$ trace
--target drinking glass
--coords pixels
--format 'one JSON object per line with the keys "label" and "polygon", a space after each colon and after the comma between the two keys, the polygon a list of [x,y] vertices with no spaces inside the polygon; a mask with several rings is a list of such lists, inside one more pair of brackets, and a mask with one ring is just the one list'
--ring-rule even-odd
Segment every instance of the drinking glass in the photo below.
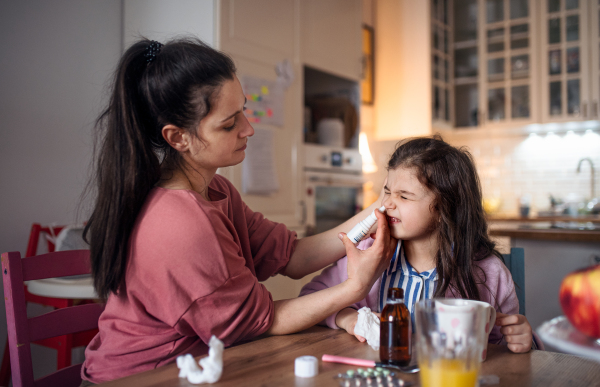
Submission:
{"label": "drinking glass", "polygon": [[487,335],[481,333],[487,321],[484,316],[485,310],[482,306],[473,305],[468,308],[449,308],[443,303],[444,299],[432,299],[419,301],[416,306],[416,341],[415,345],[420,369],[421,387],[476,387],[481,357]]}

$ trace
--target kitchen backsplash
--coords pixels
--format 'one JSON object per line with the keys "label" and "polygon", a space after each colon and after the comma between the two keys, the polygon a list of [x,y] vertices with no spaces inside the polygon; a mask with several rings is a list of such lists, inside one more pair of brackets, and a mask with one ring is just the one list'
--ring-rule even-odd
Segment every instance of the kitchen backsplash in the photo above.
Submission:
{"label": "kitchen backsplash", "polygon": [[[576,172],[579,160],[586,157],[593,161],[596,172],[596,182],[598,182],[598,169],[600,169],[600,134],[596,131],[588,130],[584,132],[572,132],[556,134],[540,134],[485,138],[469,138],[465,135],[443,134],[444,139],[455,146],[466,146],[473,156],[480,176],[484,198],[501,200],[496,215],[515,215],[519,213],[519,199],[525,195],[530,197],[531,205],[531,214],[536,215],[538,211],[548,210],[550,206],[549,195],[565,200],[569,194],[574,194],[587,202],[591,197],[591,171],[589,162],[582,162],[580,173]],[[372,180],[377,188],[386,176],[385,165],[395,146],[396,141],[370,141],[372,153],[379,169],[376,173],[366,175],[367,180]],[[600,196],[600,189],[596,183],[595,196]]]}

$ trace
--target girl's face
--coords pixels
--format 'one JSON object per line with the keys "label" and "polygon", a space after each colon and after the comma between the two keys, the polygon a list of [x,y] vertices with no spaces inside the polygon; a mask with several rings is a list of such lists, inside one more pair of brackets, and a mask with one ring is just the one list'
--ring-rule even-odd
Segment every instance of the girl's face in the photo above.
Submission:
{"label": "girl's face", "polygon": [[423,185],[416,176],[414,169],[399,167],[388,172],[388,178],[386,186],[384,188],[385,192],[382,204],[386,207],[386,213],[391,234],[394,238],[402,240],[428,240],[432,237],[435,230],[434,226],[437,221],[437,214],[432,210],[432,206],[434,199],[434,194]]}
{"label": "girl's face", "polygon": [[249,137],[254,134],[254,130],[246,118],[243,112],[246,100],[239,81],[235,75],[233,80],[225,81],[217,95],[208,115],[201,120],[198,130],[198,138],[191,137],[192,144],[190,152],[196,168],[212,171],[218,168],[230,166],[238,164],[244,160],[246,145]]}

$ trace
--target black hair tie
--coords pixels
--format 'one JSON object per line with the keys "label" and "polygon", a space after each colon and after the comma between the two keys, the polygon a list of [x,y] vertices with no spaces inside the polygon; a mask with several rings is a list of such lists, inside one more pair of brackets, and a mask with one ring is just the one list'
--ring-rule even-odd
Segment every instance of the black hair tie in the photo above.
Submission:
{"label": "black hair tie", "polygon": [[149,64],[153,61],[163,45],[163,44],[160,43],[156,41],[151,41],[149,45],[146,48],[145,53],[144,51],[144,56],[146,59],[147,64]]}

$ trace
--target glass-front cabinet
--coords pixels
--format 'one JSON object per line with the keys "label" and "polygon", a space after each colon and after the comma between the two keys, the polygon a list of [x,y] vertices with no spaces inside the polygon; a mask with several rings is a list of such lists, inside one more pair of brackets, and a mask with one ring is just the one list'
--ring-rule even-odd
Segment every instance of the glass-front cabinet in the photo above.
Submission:
{"label": "glass-front cabinet", "polygon": [[[591,118],[597,108],[591,101],[590,86],[598,86],[598,80],[592,81],[590,73],[590,57],[592,45],[589,39],[593,37],[590,31],[590,10],[591,2],[587,0],[543,0],[540,11],[542,16],[541,25],[542,37],[541,48],[542,108],[543,122],[553,122],[587,120]],[[594,35],[597,46],[598,35]]]}
{"label": "glass-front cabinet", "polygon": [[559,122],[600,119],[600,0],[431,0],[432,46],[432,103],[434,128],[441,121],[456,129],[518,127],[533,123]]}
{"label": "glass-front cabinet", "polygon": [[589,13],[591,17],[591,23],[589,36],[590,40],[589,44],[590,46],[591,60],[590,79],[589,83],[591,91],[591,100],[590,119],[596,120],[600,119],[600,48],[600,0],[591,0]]}
{"label": "glass-front cabinet", "polygon": [[486,0],[480,2],[479,16],[483,21],[480,25],[480,33],[479,48],[482,53],[480,81],[481,85],[481,104],[483,112],[484,125],[508,124],[515,123],[525,124],[533,122],[535,117],[534,104],[536,88],[533,69],[537,68],[537,58],[534,51],[536,38],[536,26],[530,0]]}

